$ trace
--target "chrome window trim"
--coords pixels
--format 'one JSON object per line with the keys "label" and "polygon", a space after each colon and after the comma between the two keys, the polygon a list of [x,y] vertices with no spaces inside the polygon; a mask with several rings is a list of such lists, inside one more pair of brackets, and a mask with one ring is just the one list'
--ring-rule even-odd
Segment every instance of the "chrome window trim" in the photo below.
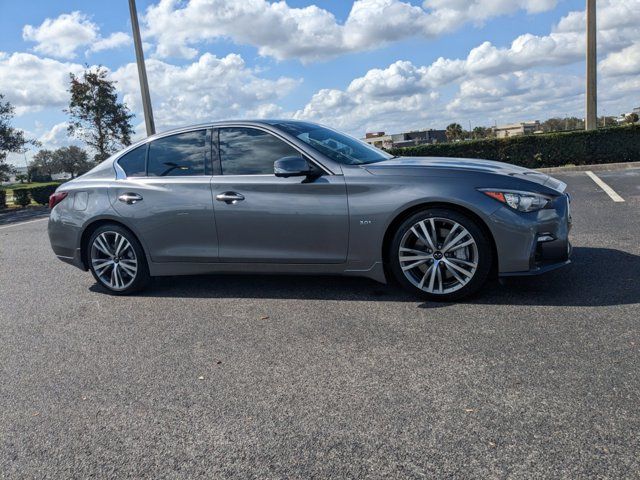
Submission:
{"label": "chrome window trim", "polygon": [[160,180],[167,179],[193,179],[191,178],[198,179],[210,179],[213,175],[181,175],[177,176],[150,176],[138,177],[140,176],[134,177],[126,177],[129,179],[146,179],[144,180],[152,179],[156,179]]}
{"label": "chrome window trim", "polygon": [[[183,127],[156,134],[139,141],[120,152],[115,155],[117,155],[113,160],[113,166],[116,173],[116,180],[123,180],[128,178],[118,162],[123,156],[136,148],[157,140],[168,136],[200,130],[241,127],[248,128],[255,128],[275,136],[289,145],[310,160],[324,172],[328,175],[337,176],[342,176],[342,167],[336,162],[323,156],[320,152],[314,151],[309,147],[305,145],[304,147],[296,144],[271,124],[251,121],[227,121],[225,122],[215,122]],[[131,178],[149,178],[147,177],[128,177]],[[216,176],[213,171],[211,176]],[[316,157],[322,156],[321,160]]]}
{"label": "chrome window trim", "polygon": [[[149,178],[148,175],[141,177],[140,176],[134,177],[127,177],[125,172],[119,164],[119,160],[127,154],[135,149],[144,145],[148,145],[150,142],[171,136],[194,131],[205,130],[205,131],[211,128],[204,125],[199,125],[197,126],[186,127],[157,134],[146,138],[132,145],[117,155],[117,156],[114,160],[114,168],[116,171],[116,180],[120,180],[130,178]],[[148,169],[147,163],[148,161],[148,148],[145,163],[145,168]],[[205,151],[205,162],[208,157]],[[160,178],[171,178],[169,176]]]}

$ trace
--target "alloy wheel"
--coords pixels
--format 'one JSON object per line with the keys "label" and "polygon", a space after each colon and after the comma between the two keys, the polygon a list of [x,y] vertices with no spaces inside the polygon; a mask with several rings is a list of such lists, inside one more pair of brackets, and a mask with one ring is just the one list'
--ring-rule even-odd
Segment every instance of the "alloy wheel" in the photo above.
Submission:
{"label": "alloy wheel", "polygon": [[118,291],[127,289],[135,280],[138,270],[138,260],[133,247],[127,238],[120,233],[112,231],[105,231],[96,237],[93,242],[91,248],[91,264],[96,275],[103,284],[109,288]]}
{"label": "alloy wheel", "polygon": [[398,258],[402,271],[407,279],[416,287],[430,294],[441,295],[453,293],[465,287],[473,278],[477,270],[479,259],[476,241],[469,231],[459,223],[447,218],[432,217],[421,220],[414,224],[404,235],[400,243]]}

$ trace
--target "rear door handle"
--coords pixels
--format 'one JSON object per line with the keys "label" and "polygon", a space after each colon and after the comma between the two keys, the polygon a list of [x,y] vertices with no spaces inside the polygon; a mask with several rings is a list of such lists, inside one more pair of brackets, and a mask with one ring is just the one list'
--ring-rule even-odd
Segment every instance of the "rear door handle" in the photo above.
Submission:
{"label": "rear door handle", "polygon": [[224,192],[216,196],[216,200],[219,201],[224,202],[230,205],[233,205],[245,199],[243,195],[236,192]]}
{"label": "rear door handle", "polygon": [[129,205],[130,205],[134,204],[143,200],[142,196],[136,193],[130,192],[129,192],[121,194],[118,198],[118,200]]}

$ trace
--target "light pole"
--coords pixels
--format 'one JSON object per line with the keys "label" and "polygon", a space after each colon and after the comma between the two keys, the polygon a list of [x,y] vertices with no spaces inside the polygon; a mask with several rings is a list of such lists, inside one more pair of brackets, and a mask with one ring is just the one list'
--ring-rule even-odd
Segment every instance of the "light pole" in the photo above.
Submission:
{"label": "light pole", "polygon": [[141,39],[136,7],[135,0],[129,0],[129,5],[136,56],[142,99],[145,122],[148,137],[155,134],[155,126],[152,109],[148,84],[144,56]]}
{"label": "light pole", "polygon": [[593,130],[597,129],[597,40],[596,17],[596,0],[587,0],[586,10],[587,26],[587,43],[586,66],[586,130]]}

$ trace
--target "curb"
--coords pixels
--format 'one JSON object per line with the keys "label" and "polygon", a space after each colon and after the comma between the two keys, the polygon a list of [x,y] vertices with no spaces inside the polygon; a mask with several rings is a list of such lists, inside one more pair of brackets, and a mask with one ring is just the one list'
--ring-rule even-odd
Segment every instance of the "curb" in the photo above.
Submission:
{"label": "curb", "polygon": [[640,161],[638,162],[628,162],[604,164],[584,165],[576,165],[537,169],[535,170],[543,173],[566,172],[600,171],[618,170],[622,170],[636,168],[640,168]]}

